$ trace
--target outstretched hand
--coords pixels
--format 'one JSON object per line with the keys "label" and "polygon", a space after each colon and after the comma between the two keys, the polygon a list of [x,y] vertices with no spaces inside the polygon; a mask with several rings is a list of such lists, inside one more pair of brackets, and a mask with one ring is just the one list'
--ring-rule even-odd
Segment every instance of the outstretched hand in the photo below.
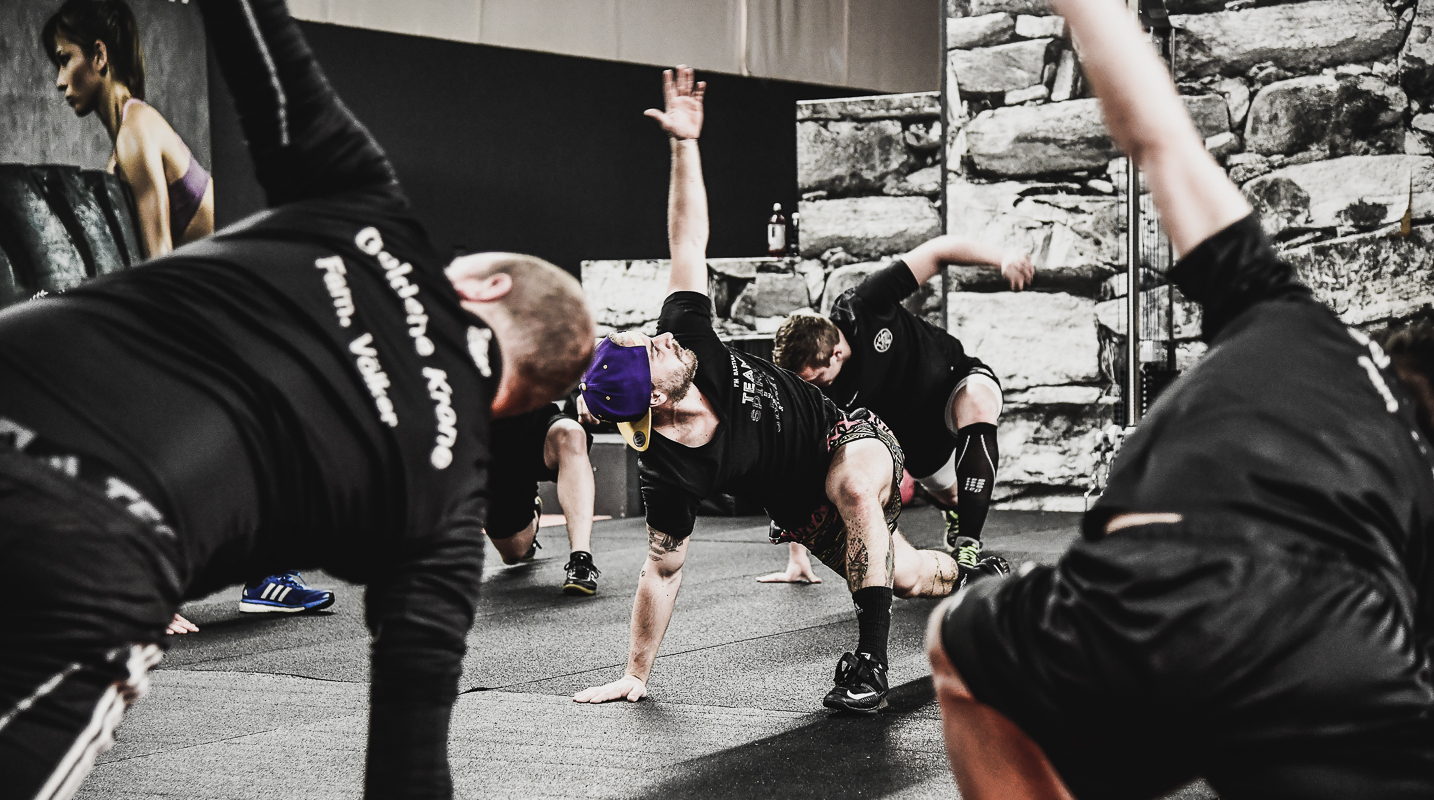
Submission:
{"label": "outstretched hand", "polygon": [[822,578],[816,575],[808,564],[805,568],[799,566],[789,565],[787,569],[757,577],[755,581],[763,583],[778,583],[817,584],[822,582]]}
{"label": "outstretched hand", "polygon": [[789,583],[812,584],[822,583],[822,579],[813,572],[807,549],[802,545],[792,541],[789,545],[789,562],[787,567],[784,571],[767,574],[756,578],[757,582],[768,583]]}
{"label": "outstretched hand", "polygon": [[176,612],[173,618],[166,630],[166,634],[170,635],[177,634],[184,634],[198,632],[197,626]]}
{"label": "outstretched hand", "polygon": [[678,140],[699,138],[703,121],[703,98],[706,86],[705,82],[694,82],[694,70],[680,64],[675,70],[663,70],[663,85],[665,104],[665,110],[648,109],[643,114],[656,120],[669,135]]}
{"label": "outstretched hand", "polygon": [[1002,276],[1009,282],[1012,291],[1020,291],[1031,283],[1034,275],[1035,269],[1029,255],[1023,252],[1008,249],[1002,256],[1000,267]]}
{"label": "outstretched hand", "polygon": [[636,702],[647,696],[647,688],[644,682],[632,675],[624,675],[621,679],[598,687],[591,687],[580,692],[574,696],[575,702],[599,704],[619,699],[625,699],[631,702]]}

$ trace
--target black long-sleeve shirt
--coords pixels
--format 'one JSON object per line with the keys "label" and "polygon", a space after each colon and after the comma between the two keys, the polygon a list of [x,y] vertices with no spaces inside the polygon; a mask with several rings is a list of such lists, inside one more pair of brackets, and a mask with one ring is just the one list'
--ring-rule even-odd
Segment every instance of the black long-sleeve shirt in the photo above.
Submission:
{"label": "black long-sleeve shirt", "polygon": [[181,571],[189,597],[274,569],[316,566],[367,586],[366,618],[374,635],[368,783],[370,794],[385,797],[447,797],[451,792],[446,759],[447,724],[480,584],[490,403],[503,367],[490,328],[463,308],[424,232],[414,218],[383,153],[332,93],[281,0],[206,0],[200,4],[212,46],[231,89],[271,209],[144,266],[93,281],[62,295],[0,312],[0,412],[75,451],[104,461],[158,503],[179,536]]}

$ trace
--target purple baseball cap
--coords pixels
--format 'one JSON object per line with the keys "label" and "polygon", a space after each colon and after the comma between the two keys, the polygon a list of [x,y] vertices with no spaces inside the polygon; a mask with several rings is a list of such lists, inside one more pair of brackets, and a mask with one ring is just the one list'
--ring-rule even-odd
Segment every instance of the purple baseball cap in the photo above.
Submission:
{"label": "purple baseball cap", "polygon": [[579,386],[584,401],[591,413],[600,419],[617,423],[619,431],[630,446],[639,451],[646,451],[651,441],[651,370],[647,348],[644,344],[626,346],[615,343],[611,338],[605,338],[597,345],[592,363]]}

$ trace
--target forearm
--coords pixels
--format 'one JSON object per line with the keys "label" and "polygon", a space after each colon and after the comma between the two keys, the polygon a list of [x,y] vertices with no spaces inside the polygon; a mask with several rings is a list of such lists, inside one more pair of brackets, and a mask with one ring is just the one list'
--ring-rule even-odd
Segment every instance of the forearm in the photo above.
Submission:
{"label": "forearm", "polygon": [[1117,0],[1053,0],[1058,12],[1066,17],[1075,37],[1085,73],[1100,100],[1106,124],[1116,143],[1148,177],[1153,198],[1178,257],[1183,256],[1207,238],[1252,212],[1249,203],[1206,149],[1166,69],[1130,13]]}
{"label": "forearm", "polygon": [[671,619],[682,578],[682,572],[680,567],[669,574],[662,574],[650,559],[640,577],[633,608],[630,635],[630,650],[626,673],[647,682],[661,643]]}
{"label": "forearm", "polygon": [[158,192],[151,191],[141,198],[137,198],[136,206],[139,213],[141,232],[143,238],[146,258],[152,259],[170,252],[173,248],[168,222],[168,208]]}
{"label": "forearm", "polygon": [[1066,19],[1074,35],[1084,74],[1100,100],[1106,124],[1118,147],[1144,169],[1144,159],[1151,146],[1170,144],[1180,140],[1193,140],[1203,148],[1203,143],[1193,125],[1164,64],[1130,12],[1118,0],[1051,0],[1056,11]]}
{"label": "forearm", "polygon": [[671,138],[672,163],[668,215],[669,244],[672,258],[671,291],[685,290],[707,292],[706,253],[709,231],[707,201],[702,173],[698,140]]}
{"label": "forearm", "polygon": [[944,265],[982,266],[997,269],[1001,268],[1006,249],[991,244],[953,235],[943,235],[922,244],[902,258],[911,270],[918,284],[924,283],[936,275]]}
{"label": "forearm", "polygon": [[203,0],[199,2],[211,48],[231,93],[259,181],[271,206],[363,188],[388,185],[397,180],[386,156],[334,93],[293,19],[280,0]]}
{"label": "forearm", "polygon": [[452,794],[447,759],[447,739],[451,708],[457,694],[467,631],[471,626],[481,574],[481,543],[468,536],[428,546],[420,556],[397,555],[398,564],[387,570],[383,582],[371,584],[366,595],[366,617],[373,634],[371,705],[366,784],[369,797],[446,798]]}

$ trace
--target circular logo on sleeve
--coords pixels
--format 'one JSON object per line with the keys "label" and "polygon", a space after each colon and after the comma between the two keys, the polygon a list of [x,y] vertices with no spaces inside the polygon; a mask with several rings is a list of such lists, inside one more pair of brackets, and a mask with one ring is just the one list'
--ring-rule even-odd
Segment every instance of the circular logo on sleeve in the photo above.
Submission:
{"label": "circular logo on sleeve", "polygon": [[882,328],[875,337],[874,343],[874,347],[877,352],[883,353],[889,350],[893,340],[893,335],[889,328]]}
{"label": "circular logo on sleeve", "polygon": [[640,431],[634,431],[632,436],[634,445],[639,448],[644,446],[646,436]]}

